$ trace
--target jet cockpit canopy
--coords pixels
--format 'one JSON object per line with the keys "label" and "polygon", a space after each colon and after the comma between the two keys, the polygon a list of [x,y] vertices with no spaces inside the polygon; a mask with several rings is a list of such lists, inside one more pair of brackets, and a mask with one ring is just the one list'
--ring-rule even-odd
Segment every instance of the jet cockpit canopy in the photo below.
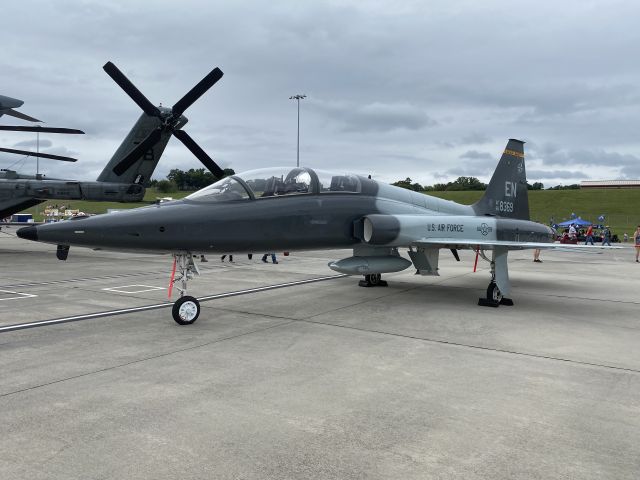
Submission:
{"label": "jet cockpit canopy", "polygon": [[348,174],[337,174],[320,170],[314,170],[304,167],[275,167],[248,171],[225,178],[186,197],[190,200],[209,202],[241,200],[247,200],[251,197],[257,199],[290,195],[296,195],[316,193],[359,193],[361,189],[361,181],[356,175]]}

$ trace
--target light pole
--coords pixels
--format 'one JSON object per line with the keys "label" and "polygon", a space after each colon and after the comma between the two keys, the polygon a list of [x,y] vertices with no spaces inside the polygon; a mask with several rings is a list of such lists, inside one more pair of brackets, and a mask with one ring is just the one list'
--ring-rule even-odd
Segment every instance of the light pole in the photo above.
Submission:
{"label": "light pole", "polygon": [[302,94],[302,95],[298,94],[293,96],[289,97],[289,99],[298,101],[297,102],[297,163],[297,167],[299,167],[299,155],[300,135],[300,100],[306,98],[306,95]]}

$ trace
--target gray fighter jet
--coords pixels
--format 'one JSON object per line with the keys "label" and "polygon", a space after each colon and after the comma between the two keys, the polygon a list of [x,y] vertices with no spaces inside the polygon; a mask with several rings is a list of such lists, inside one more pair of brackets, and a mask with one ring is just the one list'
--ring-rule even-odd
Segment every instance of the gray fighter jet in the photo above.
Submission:
{"label": "gray fighter jet", "polygon": [[[421,275],[438,275],[439,252],[443,249],[451,250],[459,261],[457,249],[471,249],[490,263],[491,279],[485,295],[478,304],[489,306],[512,305],[507,264],[508,251],[516,249],[554,248],[554,232],[547,226],[530,221],[523,147],[524,142],[512,139],[508,143],[483,197],[473,205],[464,205],[381,183],[366,177],[345,173],[334,173],[302,167],[255,170],[228,177],[181,200],[135,209],[120,213],[20,229],[17,233],[19,237],[58,245],[57,258],[66,260],[70,245],[116,250],[172,253],[174,257],[174,274],[170,284],[178,283],[180,297],[173,306],[173,317],[179,324],[190,324],[196,320],[200,311],[198,300],[186,294],[188,280],[199,273],[193,255],[211,252],[229,253],[353,248],[353,256],[329,263],[329,268],[342,273],[365,276],[361,286],[385,285],[380,274],[400,271],[413,265]],[[400,256],[398,250],[407,247],[410,261]]]}
{"label": "gray fighter jet", "polygon": [[[142,200],[154,170],[171,136],[178,138],[216,177],[220,178],[225,174],[182,128],[189,121],[181,114],[222,77],[222,72],[216,67],[171,108],[156,107],[135,87],[113,63],[109,62],[103,68],[143,111],[140,117],[96,180],[92,182],[60,179],[46,179],[41,175],[23,175],[11,170],[0,171],[0,220],[49,199],[136,202]],[[61,133],[84,133],[77,130],[35,126],[0,126],[0,130]],[[21,105],[22,101],[0,96],[0,113],[7,114],[34,121],[38,120],[18,114],[12,109]],[[47,154],[8,149],[0,149],[5,152],[71,161],[75,159]]]}

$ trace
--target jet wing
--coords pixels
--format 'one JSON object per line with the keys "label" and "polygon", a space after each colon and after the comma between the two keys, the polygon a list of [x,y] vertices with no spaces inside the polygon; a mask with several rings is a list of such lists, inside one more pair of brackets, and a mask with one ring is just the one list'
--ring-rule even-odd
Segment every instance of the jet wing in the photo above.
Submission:
{"label": "jet wing", "polygon": [[486,249],[492,249],[496,247],[501,247],[510,250],[539,249],[587,250],[604,249],[620,249],[625,248],[620,246],[600,246],[569,244],[534,242],[522,242],[494,240],[468,240],[453,238],[431,238],[427,239],[423,239],[413,242],[413,246],[420,247],[435,247],[453,249],[469,248],[474,249],[478,247]]}

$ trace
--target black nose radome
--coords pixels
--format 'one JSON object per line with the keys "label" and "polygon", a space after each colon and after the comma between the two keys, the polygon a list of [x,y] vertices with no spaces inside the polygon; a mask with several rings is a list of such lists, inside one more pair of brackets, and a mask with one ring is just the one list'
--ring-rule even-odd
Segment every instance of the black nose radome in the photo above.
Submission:
{"label": "black nose radome", "polygon": [[20,228],[16,233],[18,237],[29,240],[36,241],[38,240],[37,229],[38,228],[34,226],[30,226],[28,227]]}

